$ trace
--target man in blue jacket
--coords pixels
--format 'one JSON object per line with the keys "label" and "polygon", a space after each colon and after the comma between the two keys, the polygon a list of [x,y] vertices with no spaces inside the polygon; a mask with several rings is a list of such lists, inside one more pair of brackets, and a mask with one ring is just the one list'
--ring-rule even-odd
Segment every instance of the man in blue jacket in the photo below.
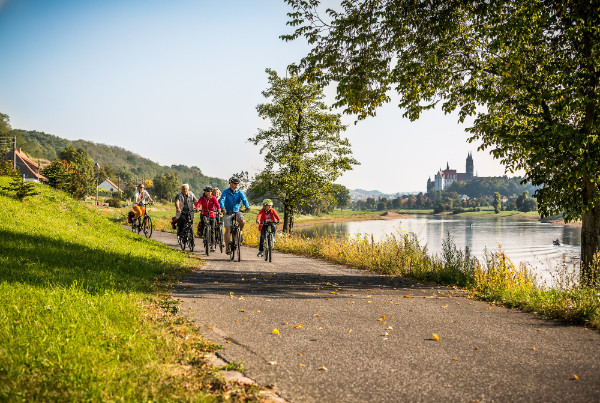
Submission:
{"label": "man in blue jacket", "polygon": [[238,189],[239,185],[239,180],[236,176],[229,179],[230,188],[224,190],[219,200],[220,207],[224,215],[225,237],[226,251],[227,255],[231,253],[230,246],[230,237],[233,214],[238,212],[238,223],[240,227],[240,236],[241,234],[245,223],[243,214],[239,213],[241,204],[243,203],[245,207],[245,211],[249,211],[249,204],[243,192]]}

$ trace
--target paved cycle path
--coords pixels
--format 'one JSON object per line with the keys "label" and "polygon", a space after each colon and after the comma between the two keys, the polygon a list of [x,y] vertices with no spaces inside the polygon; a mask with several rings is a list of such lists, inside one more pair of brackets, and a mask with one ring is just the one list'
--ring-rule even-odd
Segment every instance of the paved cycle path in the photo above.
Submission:
{"label": "paved cycle path", "polygon": [[[243,247],[241,263],[230,261],[226,254],[216,253],[206,259],[206,265],[183,280],[174,290],[173,297],[181,301],[182,312],[198,324],[204,337],[223,345],[219,355],[229,362],[244,362],[246,375],[263,385],[272,385],[280,396],[291,402],[477,401],[484,402],[527,401],[585,402],[600,401],[600,335],[599,331],[538,318],[531,314],[495,306],[467,298],[458,290],[422,284],[396,277],[382,276],[329,263],[317,259],[274,253],[272,264],[256,257],[256,249]],[[176,247],[174,234],[156,233],[156,239]]]}

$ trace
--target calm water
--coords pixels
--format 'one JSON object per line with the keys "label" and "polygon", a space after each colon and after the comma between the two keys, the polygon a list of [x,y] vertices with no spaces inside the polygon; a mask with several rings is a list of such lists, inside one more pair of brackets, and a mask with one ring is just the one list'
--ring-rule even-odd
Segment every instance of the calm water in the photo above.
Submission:
{"label": "calm water", "polygon": [[[463,250],[467,246],[475,257],[482,257],[485,249],[494,250],[500,246],[514,263],[526,262],[532,266],[542,281],[551,282],[551,275],[564,257],[570,262],[578,262],[580,251],[580,228],[567,226],[541,223],[536,221],[505,218],[462,217],[409,215],[409,218],[402,219],[331,223],[298,228],[296,231],[310,236],[321,234],[326,231],[352,235],[361,234],[373,235],[376,241],[388,234],[409,231],[415,233],[422,245],[427,244],[430,253],[437,254],[441,253],[442,243],[448,232],[457,247]],[[552,241],[559,238],[562,246],[553,246]]]}

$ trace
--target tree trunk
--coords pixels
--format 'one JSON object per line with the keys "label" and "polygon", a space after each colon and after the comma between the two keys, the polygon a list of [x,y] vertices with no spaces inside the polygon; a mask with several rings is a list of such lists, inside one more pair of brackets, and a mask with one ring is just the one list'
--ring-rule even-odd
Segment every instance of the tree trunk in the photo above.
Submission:
{"label": "tree trunk", "polygon": [[[592,286],[600,280],[600,207],[596,206],[583,213],[582,218],[581,245],[581,254],[580,283],[584,286]],[[585,186],[583,200],[584,210],[590,199],[594,193],[593,190],[594,185],[587,177],[584,177]]]}
{"label": "tree trunk", "polygon": [[294,211],[293,206],[284,202],[284,215],[283,232],[289,234],[292,232],[293,227]]}

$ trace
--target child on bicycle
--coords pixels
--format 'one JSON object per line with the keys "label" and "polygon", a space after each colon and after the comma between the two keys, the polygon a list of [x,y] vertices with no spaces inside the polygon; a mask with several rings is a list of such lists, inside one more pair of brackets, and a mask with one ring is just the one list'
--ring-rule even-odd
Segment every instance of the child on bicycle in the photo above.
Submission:
{"label": "child on bicycle", "polygon": [[263,256],[264,246],[264,241],[266,237],[267,226],[271,226],[273,234],[276,230],[276,224],[280,223],[280,218],[277,214],[273,207],[273,203],[271,199],[264,199],[263,203],[263,207],[258,213],[256,221],[259,225],[260,234],[259,251],[257,256]]}

